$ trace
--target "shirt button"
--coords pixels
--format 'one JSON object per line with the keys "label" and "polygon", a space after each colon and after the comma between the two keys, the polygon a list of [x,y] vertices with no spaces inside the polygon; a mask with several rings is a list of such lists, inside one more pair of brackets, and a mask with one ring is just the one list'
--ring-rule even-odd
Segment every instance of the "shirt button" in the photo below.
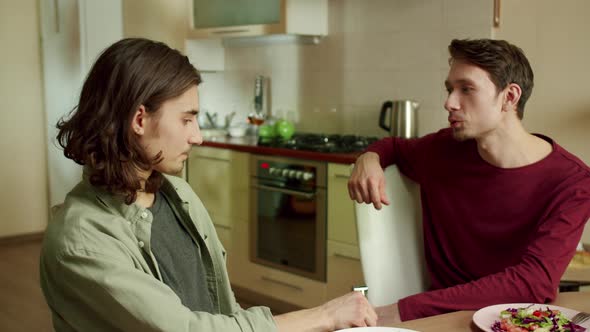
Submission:
{"label": "shirt button", "polygon": [[127,221],[128,225],[131,226],[132,225],[131,221]]}
{"label": "shirt button", "polygon": [[138,244],[139,247],[142,248],[143,248],[145,244],[144,243],[143,241],[139,241]]}
{"label": "shirt button", "polygon": [[145,212],[145,211],[141,213],[141,218],[145,219],[145,217],[146,219],[148,215],[147,212]]}

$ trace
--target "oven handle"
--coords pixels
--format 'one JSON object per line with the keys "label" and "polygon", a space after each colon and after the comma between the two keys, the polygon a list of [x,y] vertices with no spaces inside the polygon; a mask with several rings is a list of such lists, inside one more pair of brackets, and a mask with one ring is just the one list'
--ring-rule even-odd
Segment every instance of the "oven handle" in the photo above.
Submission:
{"label": "oven handle", "polygon": [[253,187],[256,189],[261,189],[265,190],[278,192],[291,195],[298,196],[310,199],[314,197],[316,193],[307,193],[293,190],[263,185],[254,185]]}

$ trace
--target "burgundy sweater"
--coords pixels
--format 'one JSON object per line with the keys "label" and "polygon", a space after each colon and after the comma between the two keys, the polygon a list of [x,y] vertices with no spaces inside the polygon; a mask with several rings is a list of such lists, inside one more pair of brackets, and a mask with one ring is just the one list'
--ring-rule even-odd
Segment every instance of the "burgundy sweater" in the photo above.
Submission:
{"label": "burgundy sweater", "polygon": [[590,168],[549,138],[537,135],[552,144],[553,151],[541,161],[523,167],[504,169],[489,164],[480,157],[475,140],[460,142],[454,140],[450,129],[443,130],[417,139],[386,138],[373,144],[368,150],[379,154],[382,168],[395,163],[402,173],[420,184],[422,208],[425,256],[431,282],[431,290],[401,299],[398,303],[402,320],[409,320],[459,310],[474,310],[493,304],[525,302],[545,303],[555,298],[560,279],[575,252],[586,222],[590,217]]}

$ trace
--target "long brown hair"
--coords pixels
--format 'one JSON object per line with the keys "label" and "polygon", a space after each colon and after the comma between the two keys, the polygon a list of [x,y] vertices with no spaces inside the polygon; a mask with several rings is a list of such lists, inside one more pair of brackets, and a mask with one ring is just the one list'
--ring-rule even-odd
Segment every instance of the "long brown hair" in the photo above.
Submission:
{"label": "long brown hair", "polygon": [[[200,84],[201,77],[198,71],[191,65],[186,56],[162,43],[140,38],[127,38],[119,41],[104,50],[91,69],[83,85],[78,105],[65,117],[59,120],[57,140],[64,150],[64,155],[87,168],[91,184],[101,187],[112,193],[124,195],[126,204],[134,202],[141,187],[138,170],[146,171],[161,160],[161,152],[154,158],[147,155],[130,128],[135,112],[143,104],[147,112],[155,114],[166,100],[177,97],[193,86]],[[145,184],[145,192],[156,192],[163,180],[161,173],[154,171]]]}
{"label": "long brown hair", "polygon": [[525,105],[532,92],[534,84],[534,75],[531,67],[522,49],[503,40],[481,39],[472,40],[466,39],[462,40],[454,39],[448,47],[451,58],[449,61],[458,60],[466,61],[483,69],[489,74],[491,80],[496,87],[497,91],[501,91],[511,83],[519,85],[522,91],[517,106],[517,115],[522,120]]}

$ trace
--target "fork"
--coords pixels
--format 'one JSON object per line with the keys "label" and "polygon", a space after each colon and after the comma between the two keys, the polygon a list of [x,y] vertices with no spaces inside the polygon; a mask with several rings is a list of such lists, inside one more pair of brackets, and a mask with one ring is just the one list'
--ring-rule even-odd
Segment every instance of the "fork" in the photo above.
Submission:
{"label": "fork", "polygon": [[590,318],[590,313],[582,312],[580,312],[573,317],[572,317],[571,321],[576,324],[581,324],[589,320]]}

